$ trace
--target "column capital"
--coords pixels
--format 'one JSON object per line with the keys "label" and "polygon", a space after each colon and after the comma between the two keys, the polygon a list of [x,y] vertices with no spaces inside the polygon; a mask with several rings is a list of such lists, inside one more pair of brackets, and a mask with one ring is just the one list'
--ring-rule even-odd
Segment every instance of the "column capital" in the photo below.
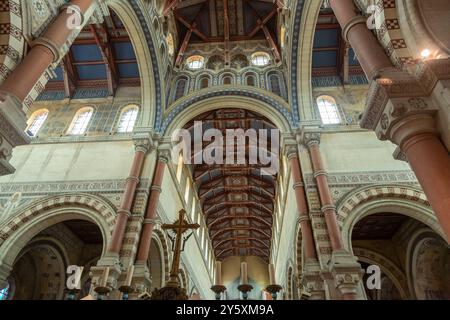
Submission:
{"label": "column capital", "polygon": [[158,161],[161,161],[167,164],[171,161],[172,157],[172,153],[171,146],[166,144],[167,145],[162,145],[159,147],[158,148]]}
{"label": "column capital", "polygon": [[314,145],[320,145],[321,139],[321,133],[319,132],[305,132],[304,134],[303,132],[303,137],[302,139],[304,144],[309,148],[310,148]]}
{"label": "column capital", "polygon": [[293,158],[297,157],[297,158],[299,157],[298,153],[298,149],[297,146],[290,145],[292,146],[287,146],[284,153],[286,153],[285,154],[289,161],[290,160]]}
{"label": "column capital", "polygon": [[329,263],[329,270],[330,274],[334,280],[336,288],[342,295],[346,295],[350,294],[356,296],[358,292],[358,287],[362,279],[364,272],[357,260],[357,258],[350,253],[345,250],[337,250],[332,253],[331,259]]}
{"label": "column capital", "polygon": [[135,133],[133,137],[133,141],[135,146],[135,150],[138,151],[144,152],[145,154],[153,152],[153,150],[155,150],[157,146],[157,142],[153,134],[151,133]]}

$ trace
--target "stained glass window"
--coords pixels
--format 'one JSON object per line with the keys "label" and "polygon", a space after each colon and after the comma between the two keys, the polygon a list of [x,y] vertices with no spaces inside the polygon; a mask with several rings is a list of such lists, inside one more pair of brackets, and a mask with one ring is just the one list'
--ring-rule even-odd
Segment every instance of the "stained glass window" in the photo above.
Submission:
{"label": "stained glass window", "polygon": [[87,107],[79,110],[76,114],[68,131],[69,135],[81,135],[85,133],[88,125],[93,113],[93,108],[89,107]]}
{"label": "stained glass window", "polygon": [[26,131],[28,135],[33,137],[37,135],[38,132],[41,128],[47,118],[49,112],[45,109],[41,109],[33,113],[29,120],[29,124]]}
{"label": "stained glass window", "polygon": [[332,97],[328,96],[321,96],[317,98],[317,103],[322,121],[324,125],[333,124],[340,124],[341,122],[337,105],[335,101]]}

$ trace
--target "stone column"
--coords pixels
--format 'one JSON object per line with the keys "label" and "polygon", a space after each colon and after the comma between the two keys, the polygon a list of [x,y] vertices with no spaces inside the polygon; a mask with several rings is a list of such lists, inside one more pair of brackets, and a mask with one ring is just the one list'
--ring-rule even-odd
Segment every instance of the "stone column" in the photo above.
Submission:
{"label": "stone column", "polygon": [[336,288],[340,294],[341,298],[345,300],[353,300],[357,299],[358,288],[363,272],[360,265],[355,257],[344,249],[341,232],[337,219],[336,209],[331,194],[327,178],[327,173],[324,167],[320,147],[320,133],[304,133],[303,137],[304,143],[308,146],[316,182],[324,216],[332,249],[332,256],[328,266],[330,270],[323,272],[323,279],[334,282]]}
{"label": "stone column", "polygon": [[60,14],[53,23],[51,23],[44,34],[32,43],[32,48],[22,61],[17,67],[0,86],[0,91],[5,92],[23,102],[38,80],[51,64],[59,61],[61,57],[61,50],[64,45],[74,30],[68,25],[73,13],[69,13],[67,9],[69,5],[77,6],[80,10],[80,15],[84,20],[84,14],[94,2],[94,0],[72,0],[70,4],[62,6]]}
{"label": "stone column", "polygon": [[346,41],[350,43],[357,56],[361,66],[369,80],[373,79],[379,70],[393,67],[393,66],[390,60],[374,35],[368,28],[365,17],[359,15],[359,11],[355,5],[353,0],[329,0],[329,3],[335,14],[343,31],[343,36]]}
{"label": "stone column", "polygon": [[[372,122],[380,140],[389,140],[397,144],[409,163],[430,203],[443,230],[447,237],[447,242],[450,242],[450,156],[447,149],[440,139],[439,130],[436,119],[440,108],[435,105],[435,100],[431,97],[415,97],[411,98],[390,98],[383,109],[379,122]],[[420,94],[419,83],[412,83],[410,90],[414,90]],[[377,86],[382,93],[386,88],[379,82]],[[375,100],[369,101],[372,107],[377,106]],[[392,91],[392,84],[391,84],[388,91]]]}
{"label": "stone column", "polygon": [[157,217],[157,208],[160,195],[162,191],[161,187],[164,174],[167,165],[169,161],[168,153],[164,151],[159,152],[156,166],[151,187],[150,194],[143,224],[142,233],[141,231],[140,241],[136,258],[136,264],[146,264],[148,258],[152,235],[156,217]]}
{"label": "stone column", "polygon": [[308,203],[307,203],[297,147],[290,147],[287,151],[287,157],[290,163],[292,172],[293,188],[294,188],[298,211],[300,228],[302,237],[304,258],[304,263],[299,281],[302,285],[302,293],[304,288],[310,296],[309,299],[314,300],[320,300],[324,299],[323,280],[320,276],[320,266],[317,257],[313,235],[309,213]]}

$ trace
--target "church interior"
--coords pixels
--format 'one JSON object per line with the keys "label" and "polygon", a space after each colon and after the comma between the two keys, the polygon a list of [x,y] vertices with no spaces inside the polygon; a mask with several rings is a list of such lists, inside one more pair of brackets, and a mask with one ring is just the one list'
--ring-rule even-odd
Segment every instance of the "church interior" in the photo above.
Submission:
{"label": "church interior", "polygon": [[450,2],[446,0],[0,0],[0,300],[450,300]]}

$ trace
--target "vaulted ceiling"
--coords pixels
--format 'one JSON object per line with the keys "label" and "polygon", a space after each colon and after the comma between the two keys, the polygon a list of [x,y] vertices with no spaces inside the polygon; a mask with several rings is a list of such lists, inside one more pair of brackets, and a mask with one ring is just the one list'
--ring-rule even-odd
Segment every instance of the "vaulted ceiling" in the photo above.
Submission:
{"label": "vaulted ceiling", "polygon": [[55,91],[64,91],[66,97],[71,97],[76,89],[85,88],[100,88],[107,89],[109,95],[114,95],[115,91],[119,85],[136,86],[140,86],[139,72],[136,58],[132,44],[128,34],[124,26],[116,14],[110,10],[110,16],[106,16],[104,22],[100,25],[91,24],[85,27],[81,32],[71,47],[69,52],[64,58],[61,64],[55,69],[57,77],[49,81],[46,90]]}
{"label": "vaulted ceiling", "polygon": [[[271,242],[275,192],[276,186],[276,175],[261,175],[261,163],[252,165],[247,161],[242,165],[234,164],[212,165],[201,164],[193,165],[192,170],[201,204],[205,217],[216,258],[220,260],[230,256],[258,256],[267,261],[269,260]],[[227,129],[275,129],[274,125],[268,120],[254,113],[241,109],[221,109],[206,113],[196,118],[185,127],[193,131],[194,121],[202,121],[203,131],[213,128],[222,132],[224,136]],[[245,151],[247,155],[251,145],[247,138]],[[203,150],[212,142],[203,143]],[[268,149],[270,150],[270,135],[269,137]],[[224,143],[224,156],[227,147]],[[238,151],[236,146],[234,155]]]}
{"label": "vaulted ceiling", "polygon": [[177,46],[178,50],[176,57],[176,65],[180,65],[182,61],[184,52],[190,43],[209,42],[217,42],[224,43],[225,49],[225,62],[229,61],[230,41],[243,41],[256,39],[267,40],[268,47],[272,49],[273,54],[276,61],[281,59],[277,34],[277,11],[279,3],[268,0],[186,0],[182,1],[174,0],[168,0],[163,14],[168,15],[171,11],[176,21],[179,42]]}

